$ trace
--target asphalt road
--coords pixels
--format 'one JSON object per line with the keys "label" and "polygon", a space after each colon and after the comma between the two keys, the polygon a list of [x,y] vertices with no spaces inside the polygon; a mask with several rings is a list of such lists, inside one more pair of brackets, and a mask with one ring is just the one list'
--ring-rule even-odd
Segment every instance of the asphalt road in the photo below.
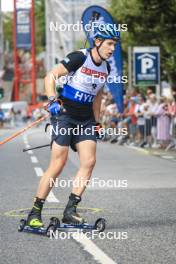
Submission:
{"label": "asphalt road", "polygon": [[[97,155],[97,163],[93,174],[94,182],[85,192],[79,210],[87,218],[90,223],[94,223],[97,218],[104,217],[107,222],[107,227],[102,237],[87,238],[78,234],[69,236],[67,232],[64,238],[59,235],[52,239],[32,234],[21,233],[17,231],[19,220],[27,215],[32,203],[41,174],[46,169],[49,162],[50,152],[49,148],[42,149],[24,153],[21,151],[25,147],[46,144],[49,140],[40,127],[29,131],[23,135],[0,147],[1,200],[0,205],[1,229],[1,240],[0,263],[4,264],[41,263],[45,264],[68,263],[92,264],[97,263],[111,264],[115,263],[122,264],[163,263],[172,264],[176,263],[176,191],[176,161],[164,159],[137,150],[102,142],[98,144]],[[47,200],[43,212],[43,220],[47,224],[51,216],[61,216],[72,187],[55,186]],[[69,159],[60,179],[66,182],[74,176],[78,167],[77,155],[70,150]],[[13,130],[0,130],[0,138],[2,139],[11,134]],[[107,182],[110,178],[114,182],[114,186],[107,187]],[[100,180],[106,182],[105,186],[99,187]]]}

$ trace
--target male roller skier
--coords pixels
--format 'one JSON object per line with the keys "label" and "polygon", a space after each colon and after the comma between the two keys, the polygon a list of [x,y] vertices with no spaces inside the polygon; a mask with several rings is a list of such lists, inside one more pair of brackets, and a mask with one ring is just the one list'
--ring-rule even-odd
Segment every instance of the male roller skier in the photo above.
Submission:
{"label": "male roller skier", "polygon": [[[82,125],[83,133],[79,135],[69,134],[63,135],[52,133],[52,140],[51,160],[48,168],[40,180],[33,207],[28,216],[26,223],[32,227],[42,227],[43,225],[41,214],[44,202],[51,189],[51,179],[54,181],[60,174],[66,162],[68,154],[69,146],[78,152],[80,163],[80,167],[73,181],[84,183],[84,184],[73,185],[72,191],[63,214],[63,223],[76,224],[83,223],[86,221],[77,213],[76,208],[86,187],[86,183],[90,179],[96,160],[96,133],[84,133],[89,130],[99,122],[99,117],[102,91],[108,75],[110,71],[110,67],[106,60],[109,59],[115,49],[115,46],[119,38],[119,32],[114,30],[114,28],[104,24],[103,27],[96,28],[94,36],[94,47],[88,50],[84,49],[77,51],[71,53],[46,75],[45,80],[45,87],[48,98],[51,103],[48,109],[51,114],[51,123],[54,129],[57,125],[61,128],[74,128]],[[57,97],[55,89],[55,79],[66,75],[67,81],[64,85],[60,97],[64,105],[65,112],[60,113],[60,108],[59,103],[53,100]],[[69,76],[74,77],[69,79]],[[101,77],[106,77],[100,80]]]}

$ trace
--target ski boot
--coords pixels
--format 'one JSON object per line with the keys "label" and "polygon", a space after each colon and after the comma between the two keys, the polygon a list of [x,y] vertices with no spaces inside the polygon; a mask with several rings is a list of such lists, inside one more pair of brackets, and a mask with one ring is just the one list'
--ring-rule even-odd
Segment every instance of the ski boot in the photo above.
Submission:
{"label": "ski boot", "polygon": [[81,217],[76,211],[78,203],[81,201],[81,197],[72,193],[71,194],[69,197],[69,200],[63,214],[63,218],[62,221],[63,223],[77,225],[86,223],[86,220]]}
{"label": "ski boot", "polygon": [[27,225],[34,228],[39,228],[44,226],[43,221],[42,223],[41,212],[43,207],[44,201],[43,199],[35,198],[34,206],[33,207],[29,214],[27,219],[26,224]]}

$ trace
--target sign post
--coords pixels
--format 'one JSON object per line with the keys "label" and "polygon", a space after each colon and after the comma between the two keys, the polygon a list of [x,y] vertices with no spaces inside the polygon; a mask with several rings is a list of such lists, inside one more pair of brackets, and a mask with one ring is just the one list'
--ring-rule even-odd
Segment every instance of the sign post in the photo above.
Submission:
{"label": "sign post", "polygon": [[[19,87],[21,83],[26,84],[31,83],[32,89],[32,104],[36,104],[36,73],[35,50],[35,39],[34,6],[34,0],[14,0],[14,18],[13,31],[14,53],[14,89],[14,99],[15,101],[19,100],[20,96],[19,95]],[[19,60],[20,60],[18,51],[20,50],[18,49],[26,50],[24,51],[29,51],[31,55],[32,66],[30,76],[30,78],[24,79],[22,75],[24,73],[21,68],[20,70]]]}
{"label": "sign post", "polygon": [[[134,47],[133,50],[133,82],[135,86],[160,86],[160,48],[158,47]],[[157,93],[159,94],[160,93],[157,88]]]}

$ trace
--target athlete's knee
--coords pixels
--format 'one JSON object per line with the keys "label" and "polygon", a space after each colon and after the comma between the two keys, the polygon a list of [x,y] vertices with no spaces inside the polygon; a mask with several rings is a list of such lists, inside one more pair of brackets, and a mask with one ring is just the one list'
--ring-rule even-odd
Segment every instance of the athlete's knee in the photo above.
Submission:
{"label": "athlete's knee", "polygon": [[88,169],[93,169],[96,163],[96,157],[92,156],[94,157],[89,157],[85,159],[85,160],[81,162],[81,167]]}

